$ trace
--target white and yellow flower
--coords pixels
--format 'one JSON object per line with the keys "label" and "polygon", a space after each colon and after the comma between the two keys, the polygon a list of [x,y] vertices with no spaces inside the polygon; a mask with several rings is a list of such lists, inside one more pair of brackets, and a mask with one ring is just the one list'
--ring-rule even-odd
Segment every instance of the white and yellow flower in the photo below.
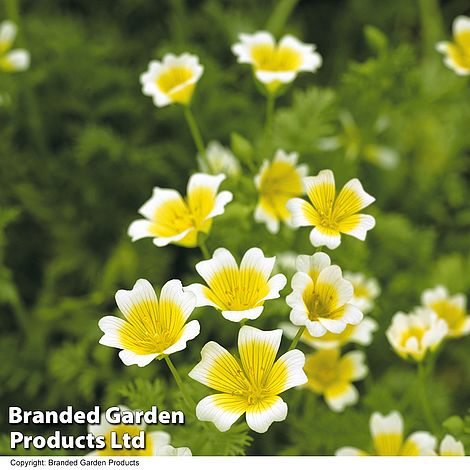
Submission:
{"label": "white and yellow flower", "polygon": [[171,354],[186,349],[186,343],[197,336],[200,331],[200,326],[197,320],[186,322],[196,306],[196,297],[190,292],[183,291],[181,282],[175,279],[169,281],[162,287],[159,300],[150,283],[144,279],[139,279],[135,284],[132,290],[119,290],[115,296],[117,304],[125,319],[112,316],[103,317],[98,324],[104,334],[100,340],[100,344],[120,349],[119,356],[125,365],[136,365],[143,367],[159,356]]}
{"label": "white and yellow flower", "polygon": [[298,271],[291,280],[292,293],[287,296],[286,301],[291,308],[290,320],[294,325],[306,327],[310,335],[314,337],[321,337],[328,331],[337,334],[342,333],[348,324],[356,325],[360,323],[363,318],[362,312],[350,302],[353,297],[353,287],[351,283],[343,278],[341,269],[337,265],[332,265],[329,256],[324,253],[316,253],[312,256],[300,255],[297,260],[297,267]]}
{"label": "white and yellow flower", "polygon": [[278,150],[276,153],[272,162],[265,160],[258,173],[255,177],[255,184],[259,194],[259,199],[255,210],[254,217],[257,222],[265,223],[268,230],[272,233],[278,233],[281,221],[290,224],[291,215],[285,206],[290,199],[304,194],[303,179],[308,174],[308,169],[307,165],[297,165],[298,154],[294,152],[288,154],[282,150]]}
{"label": "white and yellow flower", "polygon": [[270,278],[275,262],[275,257],[266,258],[262,250],[258,248],[251,248],[244,255],[239,266],[231,253],[226,248],[220,248],[214,251],[212,259],[199,262],[196,266],[197,271],[206,282],[207,286],[200,284],[192,284],[184,289],[193,292],[197,298],[197,306],[212,306],[221,311],[224,318],[234,322],[238,322],[244,319],[254,320],[260,316],[263,310],[265,300],[279,298],[279,292],[285,287],[287,280],[283,274],[277,274]]}
{"label": "white and yellow flower", "polygon": [[465,450],[462,442],[455,439],[452,435],[446,434],[440,444],[439,451],[439,456],[465,456]]}
{"label": "white and yellow flower", "polygon": [[427,432],[422,431],[414,432],[404,441],[404,425],[402,416],[399,412],[395,411],[385,416],[377,412],[372,414],[370,421],[370,429],[373,440],[373,451],[369,454],[368,452],[352,447],[344,447],[337,450],[336,456],[362,456],[366,455],[389,456],[426,456],[435,455],[434,449],[435,449],[437,442],[436,438]]}
{"label": "white and yellow flower", "polygon": [[[160,431],[150,432],[146,432],[146,424],[110,424],[106,419],[105,412],[100,416],[100,424],[88,426],[88,432],[96,436],[103,436],[105,439],[106,448],[91,452],[88,456],[114,456],[118,457],[135,456],[191,456],[192,454],[190,449],[186,447],[176,448],[170,445],[171,437],[167,432]],[[115,449],[111,447],[111,432],[115,433],[117,442],[122,445],[123,441],[123,435],[126,433],[132,437],[138,436],[143,430],[145,433],[145,449],[124,449]],[[128,413],[131,411],[126,407],[119,405],[120,411]]]}
{"label": "white and yellow flower", "polygon": [[256,78],[273,94],[282,84],[291,83],[296,77],[298,73],[303,71],[314,72],[322,65],[322,57],[315,51],[316,46],[312,44],[304,44],[294,37],[289,35],[284,36],[277,44],[271,33],[265,31],[261,31],[254,34],[239,34],[239,42],[233,45],[232,50],[237,57],[239,63],[251,64]]}
{"label": "white and yellow flower", "polygon": [[397,354],[405,359],[410,358],[419,362],[424,358],[428,351],[434,351],[441,343],[448,331],[447,323],[436,315],[432,310],[425,308],[416,308],[414,312],[407,314],[399,312],[393,316],[391,325],[385,333],[390,343]]}
{"label": "white and yellow flower", "polygon": [[344,272],[344,278],[348,280],[352,283],[354,290],[354,294],[351,303],[361,310],[364,314],[370,312],[374,307],[374,301],[380,294],[380,286],[375,278],[368,278],[362,273],[358,273]]}
{"label": "white and yellow flower", "polygon": [[367,232],[375,226],[375,219],[371,215],[359,214],[360,210],[370,205],[376,199],[365,192],[359,180],[355,178],[348,181],[336,197],[336,193],[334,176],[332,170],[321,170],[317,176],[304,178],[304,184],[310,203],[300,198],[293,198],[287,203],[287,207],[291,213],[293,225],[297,227],[306,226],[313,226],[310,236],[311,244],[316,247],[325,246],[331,249],[337,248],[341,242],[341,233],[353,236],[361,240],[365,240]]}
{"label": "white and yellow flower", "polygon": [[11,49],[12,46],[17,34],[17,27],[13,22],[6,20],[0,23],[0,71],[11,72],[16,72],[23,71],[29,68],[30,62],[30,55],[28,51],[24,49]]}
{"label": "white and yellow flower", "polygon": [[437,43],[436,47],[437,51],[445,55],[444,61],[445,65],[459,75],[470,75],[470,17],[464,16],[457,16],[453,23],[453,41],[449,42],[445,41]]}
{"label": "white and yellow flower", "polygon": [[289,389],[305,383],[307,379],[303,370],[305,355],[298,350],[288,351],[276,360],[276,356],[281,342],[282,330],[264,331],[244,325],[240,330],[238,340],[239,359],[215,342],[206,343],[201,352],[201,360],[189,373],[190,377],[220,392],[203,398],[196,407],[196,415],[200,421],[212,421],[221,432],[227,431],[238,418],[246,413],[246,420],[249,427],[259,433],[265,433],[274,421],[283,421],[287,415],[287,405],[279,395]]}
{"label": "white and yellow flower", "polygon": [[166,54],[161,61],[152,61],[149,63],[148,70],[140,76],[140,80],[143,94],[152,97],[154,104],[158,107],[163,107],[173,103],[179,103],[187,106],[191,101],[195,86],[202,75],[203,71],[203,67],[199,62],[199,58],[188,53],[184,53],[178,56],[171,54]]}
{"label": "white and yellow flower", "polygon": [[421,298],[422,304],[436,313],[438,317],[446,321],[448,328],[447,336],[452,337],[460,337],[470,334],[470,317],[466,311],[466,297],[462,294],[457,294],[450,297],[448,290],[443,286],[438,286],[433,289],[429,289],[424,291]]}
{"label": "white and yellow flower", "polygon": [[187,188],[187,194],[185,200],[177,190],[155,187],[152,197],[139,209],[139,213],[146,218],[132,222],[128,230],[128,235],[135,241],[147,237],[152,237],[154,245],[162,247],[172,243],[188,247],[195,247],[198,243],[198,233],[209,233],[213,218],[224,213],[226,204],[232,201],[233,197],[232,193],[228,191],[218,192],[219,186],[225,178],[224,174],[210,175],[202,173],[196,173],[190,177]]}
{"label": "white and yellow flower", "polygon": [[199,166],[202,172],[212,174],[224,174],[228,177],[236,177],[240,175],[241,170],[239,161],[231,151],[220,143],[216,141],[211,141],[208,145],[204,157],[199,154],[198,159]]}
{"label": "white and yellow flower", "polygon": [[362,380],[368,374],[368,369],[365,363],[365,356],[363,352],[359,351],[353,351],[348,353],[341,357],[339,349],[323,349],[306,356],[305,366],[304,369],[308,379],[306,387],[314,392],[323,396],[329,408],[336,412],[341,412],[348,406],[356,404],[360,395],[352,382]]}
{"label": "white and yellow flower", "polygon": [[[317,349],[327,349],[340,348],[346,344],[353,343],[363,346],[367,346],[371,344],[373,338],[373,334],[378,328],[377,322],[372,318],[365,316],[361,322],[356,325],[347,325],[343,332],[338,334],[327,332],[322,337],[315,337],[310,334],[307,329],[301,334],[300,341]],[[288,339],[293,340],[298,331],[298,327],[286,322],[279,325]]]}

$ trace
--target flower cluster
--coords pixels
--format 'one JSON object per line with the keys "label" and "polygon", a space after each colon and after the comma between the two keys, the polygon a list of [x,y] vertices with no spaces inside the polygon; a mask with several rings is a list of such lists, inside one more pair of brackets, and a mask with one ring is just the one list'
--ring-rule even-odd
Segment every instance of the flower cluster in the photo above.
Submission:
{"label": "flower cluster", "polygon": [[15,40],[17,33],[17,28],[16,24],[7,20],[0,23],[0,71],[9,72],[16,72],[23,71],[29,68],[30,62],[30,55],[28,51],[24,49],[12,49],[12,46]]}

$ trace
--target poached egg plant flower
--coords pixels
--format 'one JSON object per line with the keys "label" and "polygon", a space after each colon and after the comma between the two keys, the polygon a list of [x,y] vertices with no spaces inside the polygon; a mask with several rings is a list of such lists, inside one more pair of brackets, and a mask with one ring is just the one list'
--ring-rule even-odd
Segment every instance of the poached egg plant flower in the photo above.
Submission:
{"label": "poached egg plant flower", "polygon": [[358,273],[344,272],[344,277],[352,283],[354,291],[353,298],[351,303],[360,309],[364,313],[370,312],[374,307],[374,300],[380,295],[380,286],[375,278],[368,278],[362,273]]}
{"label": "poached egg plant flower", "polygon": [[98,323],[99,327],[104,333],[99,342],[104,345],[120,349],[119,356],[125,365],[137,365],[142,368],[158,357],[164,355],[168,355],[185,349],[187,341],[195,338],[200,333],[200,326],[197,320],[186,322],[196,306],[196,297],[190,292],[183,291],[181,281],[174,279],[169,281],[162,287],[159,300],[150,283],[144,279],[139,279],[135,284],[132,290],[119,290],[115,297],[117,304],[125,319],[112,316],[103,317]]}
{"label": "poached egg plant flower", "polygon": [[422,431],[414,432],[404,441],[404,423],[401,415],[398,411],[394,411],[387,415],[383,415],[376,412],[372,414],[370,421],[370,429],[373,440],[373,452],[370,454],[367,452],[354,447],[344,447],[337,450],[336,456],[363,456],[367,455],[388,456],[426,456],[435,455],[434,449],[437,443],[436,438],[427,432]]}
{"label": "poached egg plant flower", "polygon": [[294,197],[301,196],[304,192],[302,179],[307,176],[308,170],[307,165],[301,165],[297,166],[298,154],[294,152],[288,154],[282,150],[278,150],[276,153],[272,162],[265,160],[258,173],[255,177],[255,184],[259,193],[259,199],[255,210],[254,217],[257,222],[265,223],[269,232],[274,233],[279,232],[280,222],[290,223],[290,214],[286,207],[288,200]]}
{"label": "poached egg plant flower", "polygon": [[270,278],[275,262],[275,257],[266,258],[261,249],[255,247],[248,250],[244,255],[239,266],[233,255],[225,248],[216,249],[211,259],[199,262],[195,267],[197,271],[206,282],[207,286],[195,283],[184,289],[196,295],[198,307],[205,306],[212,306],[221,311],[223,317],[230,321],[237,322],[246,319],[253,320],[259,317],[263,310],[265,300],[279,298],[279,292],[285,287],[287,280],[283,274],[277,274]]}
{"label": "poached egg plant flower", "polygon": [[445,337],[448,331],[448,327],[446,321],[440,318],[430,309],[417,307],[415,311],[409,314],[398,312],[393,316],[391,325],[386,332],[386,336],[396,353],[404,359],[410,358],[418,362],[423,360],[428,351],[434,351],[440,344]]}
{"label": "poached egg plant flower", "polygon": [[196,407],[196,415],[200,421],[212,421],[221,432],[227,431],[238,418],[245,413],[248,426],[255,432],[265,433],[274,421],[282,421],[286,418],[288,407],[279,395],[286,390],[306,383],[307,378],[303,370],[305,355],[299,350],[290,350],[276,360],[276,356],[281,342],[282,330],[264,331],[248,326],[242,326],[239,332],[238,343],[239,359],[215,342],[208,342],[201,351],[201,360],[189,373],[190,377],[220,392],[203,398]]}
{"label": "poached egg plant flower", "polygon": [[439,456],[465,456],[465,452],[463,444],[461,441],[457,440],[452,436],[448,434],[446,434],[440,444],[439,451]]}
{"label": "poached egg plant flower", "polygon": [[23,71],[29,68],[30,62],[30,55],[28,51],[24,49],[11,49],[17,34],[17,26],[12,21],[6,20],[0,23],[0,70],[7,72],[16,72]]}
{"label": "poached egg plant flower", "polygon": [[376,199],[365,192],[359,180],[355,178],[347,182],[337,196],[336,193],[335,180],[332,170],[321,170],[317,176],[304,178],[304,184],[310,203],[300,198],[293,198],[286,205],[292,216],[292,222],[295,227],[308,226],[313,226],[310,235],[311,244],[316,247],[325,246],[331,249],[337,248],[341,242],[341,233],[347,234],[364,241],[368,230],[372,229],[375,225],[375,219],[370,215],[360,214],[359,211],[370,205]]}
{"label": "poached egg plant flower", "polygon": [[342,333],[348,324],[357,325],[363,318],[363,314],[358,308],[350,303],[353,296],[353,285],[342,277],[342,272],[339,266],[332,265],[329,256],[320,252],[310,256],[302,255],[297,258],[297,267],[298,271],[291,280],[292,292],[286,298],[287,304],[291,307],[290,320],[295,326],[305,326],[311,336],[316,337],[322,336],[328,331],[337,334]]}
{"label": "poached egg plant flower", "polygon": [[224,213],[225,205],[233,200],[232,192],[226,191],[218,192],[219,186],[225,178],[224,174],[210,175],[202,173],[196,173],[190,177],[187,188],[187,194],[185,200],[177,190],[155,187],[151,198],[139,209],[139,213],[146,218],[132,222],[128,230],[128,234],[134,241],[147,237],[152,237],[154,245],[162,247],[172,243],[188,247],[195,247],[198,243],[198,232],[209,233],[213,218]]}
{"label": "poached egg plant flower", "polygon": [[341,412],[348,406],[358,403],[359,393],[352,383],[354,381],[361,380],[368,374],[368,369],[365,363],[365,354],[361,351],[353,351],[345,354],[342,358],[338,349],[323,349],[307,356],[304,369],[308,379],[306,387],[316,393],[323,395],[326,402],[330,409],[336,412]]}
{"label": "poached egg plant flower", "polygon": [[470,17],[464,16],[459,16],[454,19],[453,26],[453,42],[442,41],[437,43],[436,47],[437,51],[445,55],[444,61],[445,65],[459,75],[470,75]]}
{"label": "poached egg plant flower", "polygon": [[188,53],[184,53],[178,56],[171,54],[166,54],[161,61],[152,61],[149,63],[148,70],[140,76],[140,80],[143,94],[152,97],[156,107],[163,107],[175,103],[186,105],[190,104],[194,89],[203,72],[203,67],[199,62],[199,58]]}
{"label": "poached egg plant flower", "polygon": [[[117,457],[138,456],[191,456],[192,454],[190,449],[186,447],[176,448],[170,445],[171,437],[167,432],[160,431],[150,432],[146,432],[146,424],[111,424],[106,420],[105,413],[101,414],[100,424],[92,425],[88,425],[88,432],[96,436],[104,436],[106,447],[92,452],[88,456],[113,456]],[[116,433],[116,439],[118,443],[122,445],[123,440],[123,436],[126,432],[130,437],[138,436],[143,430],[145,433],[145,449],[128,449],[124,448],[120,449],[113,449],[110,445],[112,432]],[[123,411],[130,412],[129,408],[120,405],[121,412]]]}
{"label": "poached egg plant flower", "polygon": [[303,71],[314,72],[322,65],[322,57],[315,51],[316,46],[312,44],[304,44],[291,35],[286,35],[277,43],[272,34],[265,31],[260,31],[253,34],[240,34],[238,43],[232,45],[232,51],[236,56],[239,63],[252,65],[255,77],[264,85],[270,93],[275,93],[281,85],[290,83],[295,79],[298,73]]}
{"label": "poached egg plant flower", "polygon": [[421,297],[422,304],[433,311],[440,318],[446,321],[448,329],[447,337],[460,337],[470,334],[470,316],[466,314],[466,297],[462,294],[457,294],[450,297],[448,290],[443,286],[438,286],[433,289],[428,289],[424,291]]}

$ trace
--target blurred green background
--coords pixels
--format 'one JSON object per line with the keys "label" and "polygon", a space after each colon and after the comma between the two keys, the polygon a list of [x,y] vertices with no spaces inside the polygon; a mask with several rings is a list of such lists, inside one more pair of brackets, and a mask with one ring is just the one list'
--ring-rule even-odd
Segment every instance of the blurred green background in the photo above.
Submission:
{"label": "blurred green background", "polygon": [[[195,453],[302,454],[330,454],[343,445],[368,446],[368,418],[373,411],[402,410],[409,430],[425,429],[421,408],[411,392],[415,369],[395,356],[383,334],[395,312],[417,306],[421,290],[442,283],[453,292],[470,293],[470,82],[445,67],[434,43],[449,38],[453,17],[470,13],[468,0],[439,1],[433,0],[381,2],[369,0],[273,1],[28,0],[1,0],[0,20],[9,18],[18,23],[20,31],[16,45],[31,51],[31,68],[22,74],[0,74],[0,93],[10,97],[0,108],[0,349],[1,453],[10,452],[6,408],[13,404],[29,409],[63,409],[67,404],[82,409],[121,403],[135,408],[156,404],[173,410],[182,401],[163,363],[155,362],[143,369],[123,366],[114,350],[99,345],[98,318],[115,312],[114,293],[119,287],[128,289],[142,276],[158,287],[175,276],[187,284],[198,279],[193,266],[200,258],[199,250],[175,247],[157,248],[148,239],[132,244],[125,231],[156,185],[184,191],[189,175],[197,169],[196,152],[179,106],[157,109],[140,91],[139,77],[151,59],[159,59],[167,52],[198,54],[205,70],[194,95],[193,108],[205,139],[230,144],[233,131],[256,144],[264,126],[265,98],[258,93],[248,66],[238,65],[230,50],[239,33],[269,28],[277,37],[289,32],[305,42],[316,43],[325,63],[317,74],[302,74],[277,103],[270,152],[278,148],[298,152],[313,174],[326,167],[334,170],[338,186],[356,175],[377,201],[370,210],[378,222],[364,243],[348,237],[330,257],[345,270],[362,271],[379,279],[383,292],[373,313],[381,327],[366,352],[371,371],[369,378],[359,385],[362,400],[342,414],[331,413],[322,400],[306,390],[290,390],[286,395],[290,410],[287,422],[274,424],[266,435],[254,435],[250,446],[246,425],[240,424],[226,435],[215,431],[207,444],[195,442],[196,422],[171,430],[175,445],[188,445]],[[312,254],[306,230],[284,230],[276,237],[252,220],[257,195],[247,168],[242,178],[224,183],[235,195],[224,216],[217,218],[207,244],[211,250],[223,245],[239,255],[252,246],[259,246],[270,256],[286,251]],[[465,416],[470,403],[470,338],[450,341],[438,359],[435,379],[430,387],[432,407],[440,422],[455,414]],[[222,319],[212,309],[197,309],[203,332],[173,359],[181,371],[188,371],[198,360],[201,346],[211,338],[230,348],[235,345],[238,326]],[[255,327],[271,328],[287,318],[289,310],[283,299],[269,303]],[[186,381],[197,399],[207,394],[207,388]],[[47,434],[51,429],[29,427],[26,432]],[[83,427],[67,427],[64,433],[84,433]]]}

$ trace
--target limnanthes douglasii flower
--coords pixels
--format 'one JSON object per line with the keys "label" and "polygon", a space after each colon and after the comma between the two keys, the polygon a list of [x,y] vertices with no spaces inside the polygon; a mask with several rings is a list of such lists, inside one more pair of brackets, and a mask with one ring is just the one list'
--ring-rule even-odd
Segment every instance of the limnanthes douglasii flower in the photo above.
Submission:
{"label": "limnanthes douglasii flower", "polygon": [[175,103],[179,103],[185,105],[189,105],[191,101],[195,86],[203,72],[203,67],[199,62],[199,58],[188,53],[184,53],[178,57],[173,54],[166,54],[161,61],[152,61],[149,63],[148,70],[140,76],[140,81],[142,85],[142,91],[144,95],[152,97],[156,107],[163,107]]}
{"label": "limnanthes douglasii flower", "polygon": [[274,93],[281,85],[292,82],[296,77],[298,73],[303,71],[314,72],[322,65],[322,57],[315,51],[316,46],[312,44],[304,44],[294,37],[289,35],[284,36],[277,44],[271,33],[264,31],[260,31],[253,34],[240,34],[238,43],[232,45],[232,51],[237,57],[239,63],[252,65],[255,77],[267,88],[269,92]]}
{"label": "limnanthes douglasii flower", "polygon": [[307,176],[308,168],[306,165],[297,165],[298,154],[294,152],[288,154],[282,150],[278,150],[271,162],[265,160],[259,172],[255,177],[255,183],[259,194],[259,198],[254,215],[257,222],[265,223],[268,230],[272,233],[278,233],[281,222],[290,223],[291,216],[286,206],[287,202],[292,198],[303,195],[304,191],[302,179]]}
{"label": "limnanthes douglasii flower", "polygon": [[421,297],[421,301],[424,306],[432,310],[440,318],[446,321],[448,329],[447,337],[460,337],[470,334],[470,317],[466,311],[466,297],[462,294],[458,294],[451,296],[448,291],[444,286],[438,286],[433,289],[428,289],[424,291]]}
{"label": "limnanthes douglasii flower", "polygon": [[331,249],[337,248],[341,242],[341,233],[353,236],[361,240],[365,240],[367,232],[375,226],[375,219],[370,215],[362,214],[358,212],[376,200],[365,192],[359,180],[355,178],[346,183],[337,196],[334,177],[332,170],[321,170],[317,176],[304,178],[304,184],[310,203],[300,198],[293,198],[286,204],[292,215],[293,225],[297,227],[306,226],[313,226],[310,235],[311,244],[316,247],[325,246]]}
{"label": "limnanthes douglasii flower", "polygon": [[404,359],[410,358],[418,362],[422,361],[429,351],[434,351],[441,343],[447,334],[448,328],[446,321],[439,317],[431,310],[427,308],[418,307],[412,313],[406,314],[402,312],[398,312],[393,316],[391,326],[386,330],[386,335],[395,352]]}
{"label": "limnanthes douglasii flower", "polygon": [[232,193],[228,191],[218,192],[219,186],[225,178],[224,174],[210,175],[202,173],[196,173],[191,176],[188,183],[186,198],[182,197],[179,192],[173,189],[155,187],[152,196],[138,211],[146,218],[132,222],[127,232],[133,241],[150,236],[156,246],[162,247],[172,243],[188,247],[194,247],[198,245],[198,233],[209,233],[213,218],[224,213],[225,205],[231,201],[233,197]]}
{"label": "limnanthes douglasii flower", "polygon": [[29,68],[30,62],[30,55],[28,51],[24,49],[11,49],[17,34],[17,28],[16,24],[8,20],[6,20],[0,23],[0,71],[9,72],[16,72],[23,71]]}
{"label": "limnanthes douglasii flower", "polygon": [[444,61],[445,65],[459,75],[470,75],[470,17],[464,16],[457,16],[453,23],[453,42],[443,41],[436,44],[436,49],[445,56]]}
{"label": "limnanthes douglasii flower", "polygon": [[241,415],[246,414],[246,420],[249,427],[259,433],[265,433],[274,421],[283,421],[287,415],[287,405],[279,395],[290,388],[303,384],[308,380],[302,368],[305,361],[304,354],[298,350],[290,350],[276,360],[276,356],[281,342],[282,330],[264,331],[244,325],[240,330],[238,340],[239,359],[215,342],[206,343],[201,352],[201,360],[189,373],[190,377],[220,392],[203,398],[197,405],[196,413],[199,420],[213,422],[220,431],[227,431]]}
{"label": "limnanthes douglasii flower", "polygon": [[142,367],[147,365],[156,358],[163,355],[168,355],[185,349],[187,341],[196,337],[200,331],[199,321],[195,320],[186,323],[196,304],[196,299],[193,293],[183,291],[181,282],[175,279],[169,281],[162,287],[159,300],[150,283],[144,279],[139,279],[135,284],[132,290],[119,290],[116,294],[116,302],[120,310],[124,314],[124,319],[113,316],[103,317],[99,322],[99,326],[104,334],[100,340],[100,344],[120,349],[119,355],[124,364]]}
{"label": "limnanthes douglasii flower", "polygon": [[370,453],[354,447],[344,447],[337,450],[336,455],[341,456],[363,456],[367,455],[388,456],[424,456],[435,455],[436,438],[427,432],[422,431],[414,432],[404,441],[404,425],[402,416],[399,412],[395,411],[385,416],[377,412],[372,414],[370,421],[370,429],[373,440],[373,451]]}
{"label": "limnanthes douglasii flower", "polygon": [[244,255],[239,266],[231,253],[226,248],[220,248],[214,251],[212,259],[199,262],[196,266],[196,270],[206,282],[207,286],[200,284],[193,284],[185,288],[197,295],[197,306],[212,306],[221,311],[223,317],[230,321],[237,322],[246,319],[254,320],[261,315],[266,300],[278,298],[287,281],[283,274],[277,274],[270,278],[275,262],[275,257],[266,258],[260,248],[251,248]]}
{"label": "limnanthes douglasii flower", "polygon": [[292,292],[286,299],[287,304],[291,307],[290,320],[295,326],[305,326],[311,336],[317,337],[322,336],[328,331],[337,334],[343,332],[348,324],[357,325],[363,318],[363,314],[358,308],[350,303],[353,296],[353,287],[351,283],[343,278],[341,269],[337,265],[332,265],[329,256],[324,253],[316,253],[312,256],[299,256],[297,260],[297,267],[298,271],[291,280]]}

